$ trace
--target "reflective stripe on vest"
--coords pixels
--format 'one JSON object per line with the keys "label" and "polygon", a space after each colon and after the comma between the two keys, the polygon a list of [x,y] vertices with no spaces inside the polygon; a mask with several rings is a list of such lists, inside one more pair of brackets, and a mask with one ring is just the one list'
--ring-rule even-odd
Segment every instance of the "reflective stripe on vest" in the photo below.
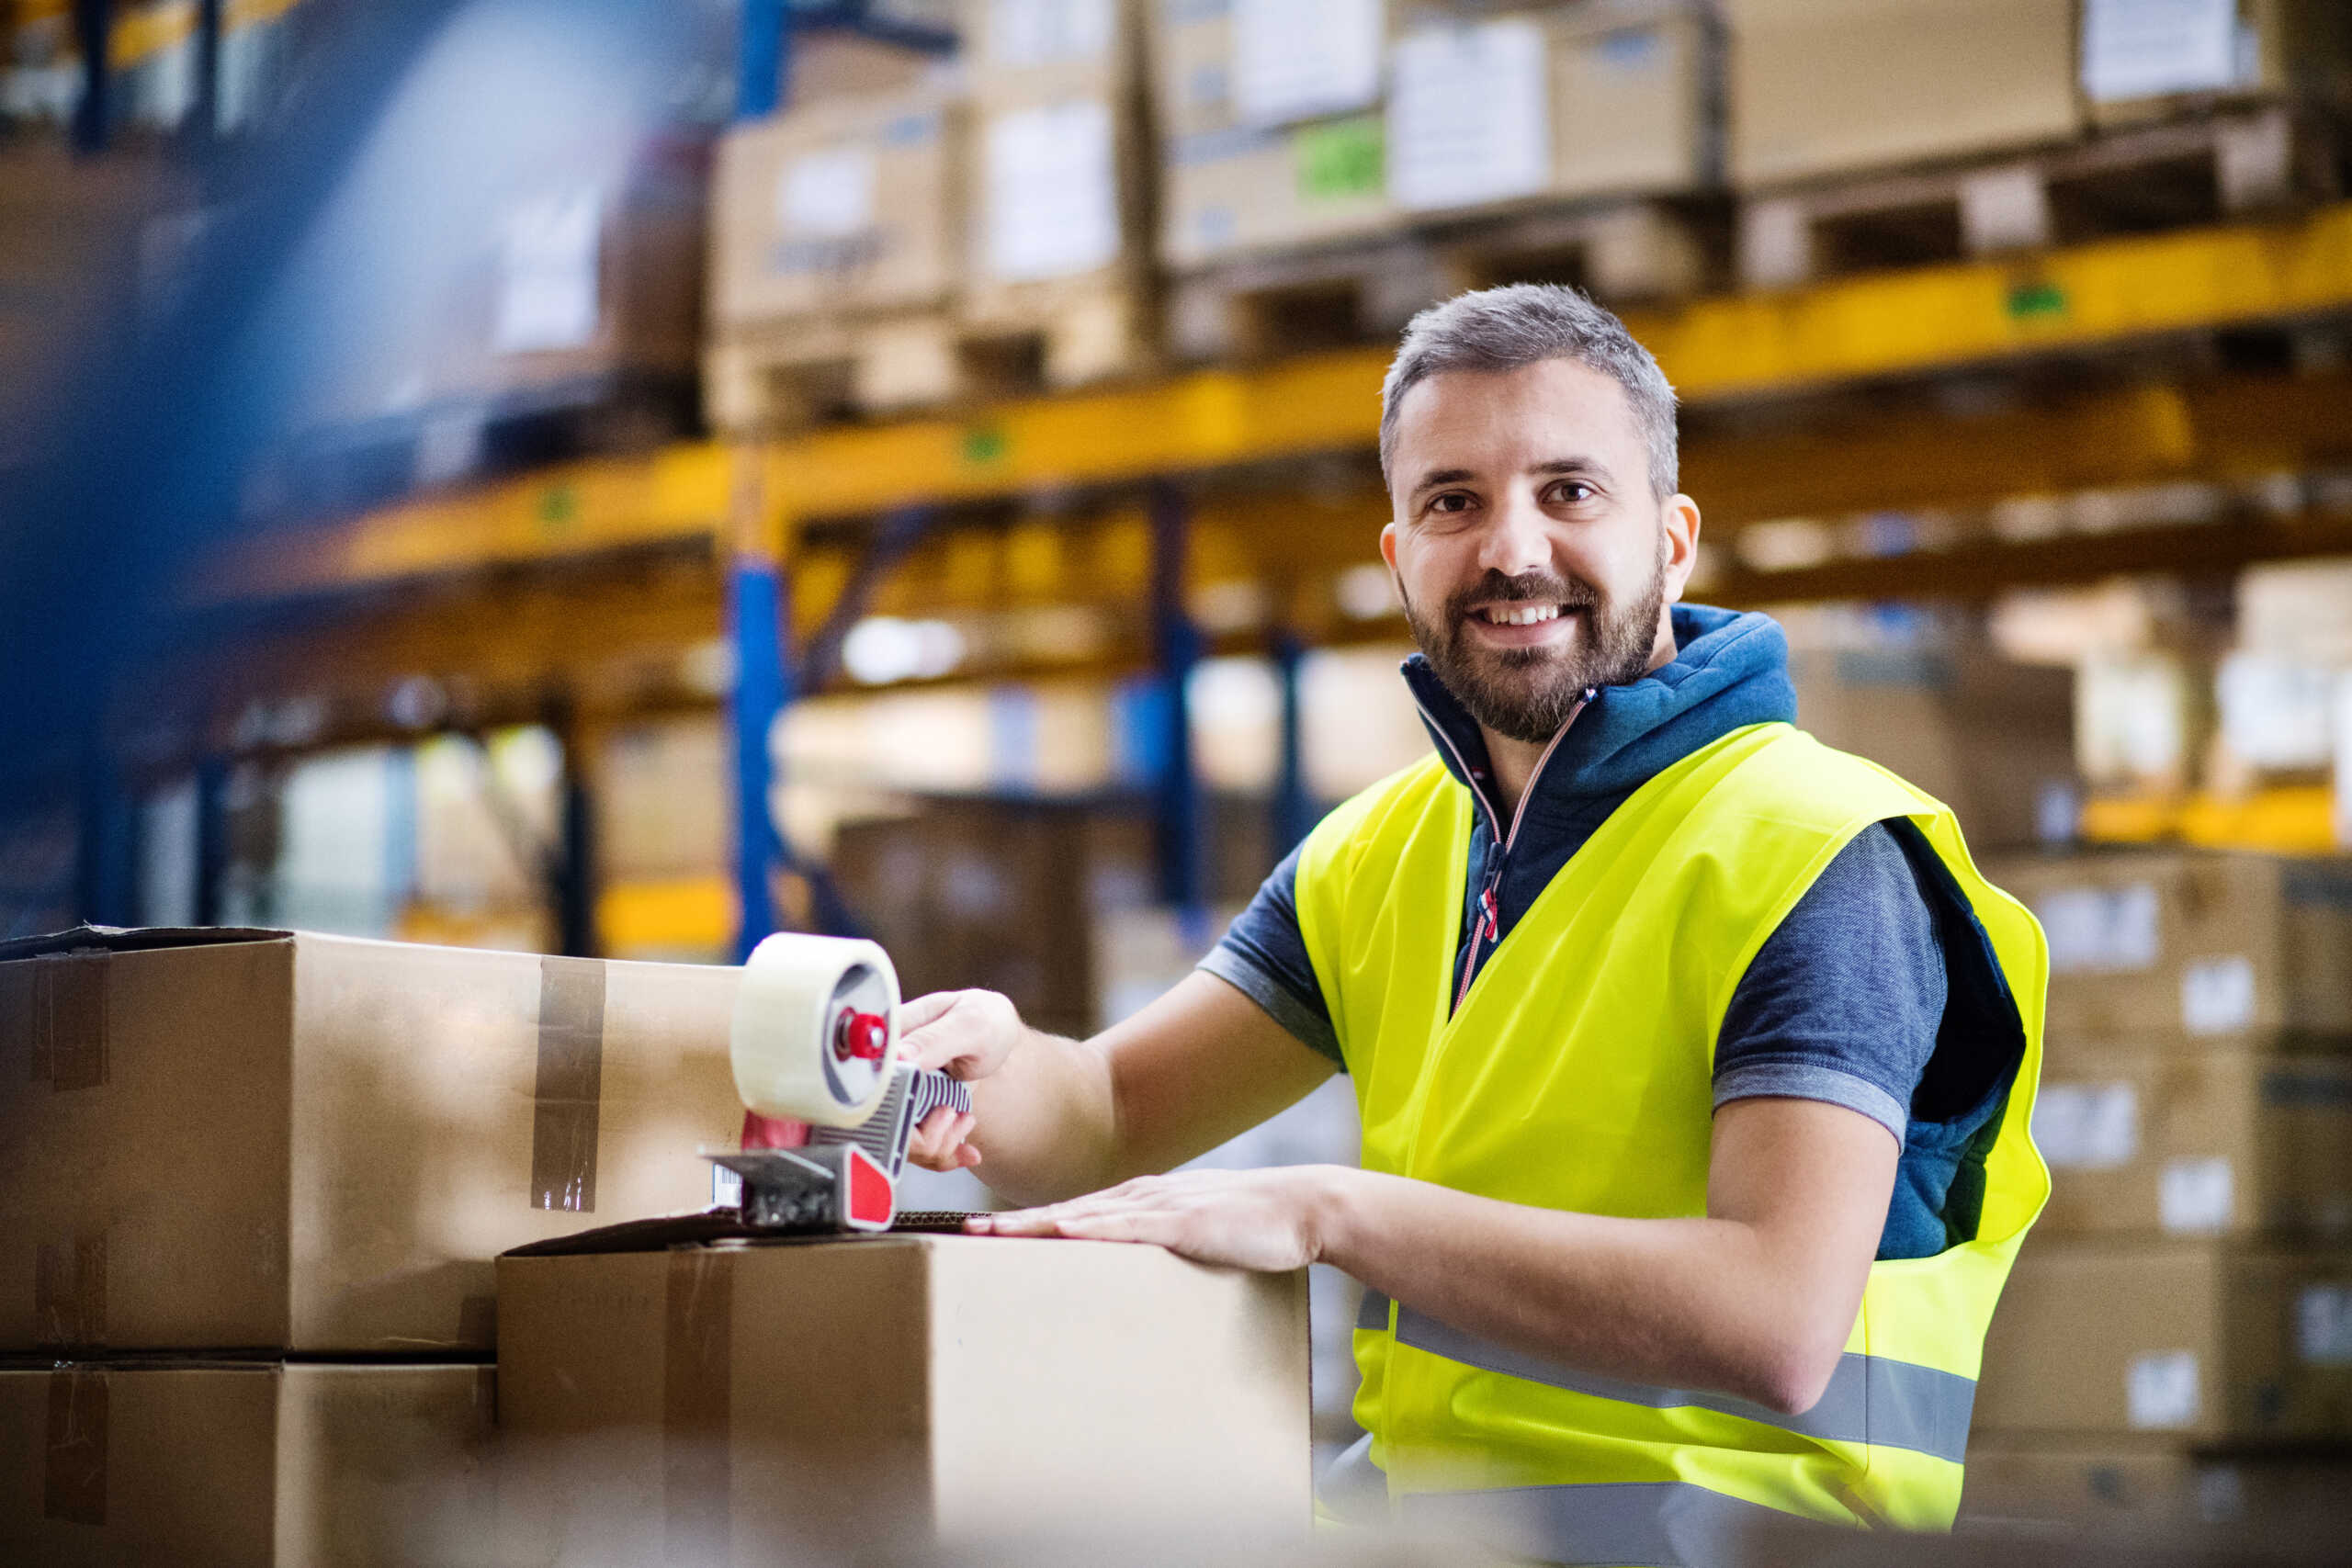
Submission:
{"label": "reflective stripe on vest", "polygon": [[[1481,1339],[1407,1306],[1396,1314],[1396,1342],[1472,1366],[1564,1390],[1656,1408],[1696,1407],[1758,1422],[1819,1439],[1872,1444],[1912,1450],[1957,1462],[1963,1460],[1976,1384],[1973,1381],[1938,1369],[1852,1352],[1844,1353],[1820,1400],[1807,1411],[1792,1416],[1721,1393],[1645,1385],[1569,1369],[1543,1358]],[[1389,1299],[1368,1289],[1356,1326],[1374,1333],[1387,1328]]]}
{"label": "reflective stripe on vest", "polygon": [[1784,1512],[1685,1482],[1576,1484],[1411,1495],[1403,1499],[1402,1518],[1409,1528],[1555,1563],[1622,1565],[1625,1568],[1707,1568],[1737,1559],[1742,1538],[1760,1529],[1787,1529],[1792,1517]]}

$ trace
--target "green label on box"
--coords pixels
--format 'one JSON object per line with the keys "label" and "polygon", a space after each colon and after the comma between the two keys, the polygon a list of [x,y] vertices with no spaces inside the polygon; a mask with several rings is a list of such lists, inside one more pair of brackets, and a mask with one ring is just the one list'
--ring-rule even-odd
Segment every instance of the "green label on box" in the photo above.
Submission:
{"label": "green label on box", "polygon": [[1300,128],[1291,137],[1300,197],[1305,202],[1335,201],[1380,196],[1385,185],[1385,141],[1383,121],[1378,115],[1363,115]]}

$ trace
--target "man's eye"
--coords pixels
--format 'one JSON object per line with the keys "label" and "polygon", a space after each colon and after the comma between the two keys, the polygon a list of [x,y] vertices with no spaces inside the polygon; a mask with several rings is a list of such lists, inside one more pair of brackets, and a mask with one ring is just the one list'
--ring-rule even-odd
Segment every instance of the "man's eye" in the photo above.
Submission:
{"label": "man's eye", "polygon": [[1580,504],[1592,499],[1596,493],[1592,487],[1580,481],[1565,481],[1554,488],[1554,501],[1567,504]]}
{"label": "man's eye", "polygon": [[1472,499],[1460,492],[1446,492],[1432,498],[1429,505],[1430,512],[1440,513],[1455,513],[1468,509]]}

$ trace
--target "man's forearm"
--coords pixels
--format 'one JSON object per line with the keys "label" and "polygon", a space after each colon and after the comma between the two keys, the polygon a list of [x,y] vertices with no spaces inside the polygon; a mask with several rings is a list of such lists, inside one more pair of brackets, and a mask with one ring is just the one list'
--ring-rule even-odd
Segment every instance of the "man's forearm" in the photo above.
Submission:
{"label": "man's forearm", "polygon": [[1803,1409],[1814,1403],[1843,1345],[1859,1300],[1827,1300],[1809,1270],[1755,1225],[1727,1219],[1623,1219],[1512,1204],[1404,1178],[1329,1167],[1315,1224],[1318,1258],[1457,1330],[1584,1371],[1646,1384],[1719,1391],[1780,1409]]}
{"label": "man's forearm", "polygon": [[1021,1203],[1053,1201],[1102,1186],[1114,1163],[1117,1132],[1111,1076],[1103,1055],[1091,1044],[1029,1029],[996,1074],[970,1083],[977,1122],[972,1142],[983,1157],[977,1173],[998,1194]]}

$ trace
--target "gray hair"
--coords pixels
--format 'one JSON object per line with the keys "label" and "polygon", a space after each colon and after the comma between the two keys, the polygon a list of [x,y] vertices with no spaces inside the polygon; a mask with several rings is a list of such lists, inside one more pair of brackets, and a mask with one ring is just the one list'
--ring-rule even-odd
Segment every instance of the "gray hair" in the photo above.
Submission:
{"label": "gray hair", "polygon": [[1456,371],[1507,372],[1551,359],[1567,359],[1610,377],[1623,389],[1647,449],[1649,479],[1657,498],[1673,495],[1679,486],[1675,392],[1652,354],[1630,334],[1619,318],[1577,290],[1555,285],[1518,284],[1464,293],[1418,312],[1408,324],[1383,385],[1378,451],[1385,477],[1393,465],[1400,406],[1408,390],[1432,375]]}

